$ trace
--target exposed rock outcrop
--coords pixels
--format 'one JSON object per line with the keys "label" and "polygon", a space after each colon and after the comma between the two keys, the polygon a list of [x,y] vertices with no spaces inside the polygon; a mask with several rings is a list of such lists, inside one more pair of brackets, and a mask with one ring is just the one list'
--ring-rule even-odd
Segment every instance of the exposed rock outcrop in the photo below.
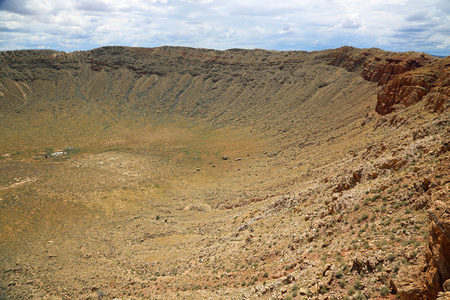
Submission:
{"label": "exposed rock outcrop", "polygon": [[379,94],[376,108],[376,112],[382,115],[385,115],[400,109],[417,103],[423,99],[426,107],[429,111],[441,113],[449,106],[450,96],[450,58],[441,59],[437,59],[425,54],[411,53],[391,53],[390,56],[382,55],[379,49],[367,49],[363,51],[350,47],[343,47],[331,51],[327,57],[331,65],[342,67],[351,72],[361,70],[361,75],[365,80],[378,83],[378,86],[386,86]]}
{"label": "exposed rock outcrop", "polygon": [[450,278],[450,207],[442,201],[435,201],[432,207],[429,211],[429,216],[431,220],[429,242],[428,247],[426,250],[427,270],[426,275],[426,282],[428,293],[428,299],[436,299],[438,294],[442,289],[444,282]]}
{"label": "exposed rock outcrop", "polygon": [[387,83],[383,91],[379,93],[377,101],[376,112],[382,115],[388,114],[401,108],[410,106],[417,103],[423,99],[425,107],[432,112],[442,113],[448,106],[450,102],[450,63],[450,57],[436,62],[432,64],[433,68],[422,68],[399,75]]}
{"label": "exposed rock outcrop", "polygon": [[409,71],[414,70],[428,64],[430,58],[422,54],[419,56],[410,58],[405,56],[405,54],[399,54],[395,57],[391,58],[382,58],[377,56],[372,60],[366,62],[363,69],[361,73],[362,77],[367,80],[373,82],[377,82],[379,86],[385,85],[392,79],[399,75]]}
{"label": "exposed rock outcrop", "polygon": [[427,299],[427,293],[425,288],[425,284],[423,278],[423,273],[421,269],[417,268],[417,266],[412,265],[410,266],[406,266],[400,270],[398,275],[396,279],[390,282],[391,289],[400,296],[400,299],[409,300],[422,300]]}

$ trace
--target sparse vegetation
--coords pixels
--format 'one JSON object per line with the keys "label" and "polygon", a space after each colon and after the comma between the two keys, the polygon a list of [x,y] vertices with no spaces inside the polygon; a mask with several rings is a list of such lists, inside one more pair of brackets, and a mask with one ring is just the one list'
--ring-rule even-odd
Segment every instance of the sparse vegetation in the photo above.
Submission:
{"label": "sparse vegetation", "polygon": [[380,289],[380,295],[384,297],[388,295],[390,291],[389,287],[385,285],[383,285]]}
{"label": "sparse vegetation", "polygon": [[[341,50],[315,53],[240,50],[216,51],[200,49],[162,47],[157,49],[108,47],[85,52],[67,54],[48,52],[44,55],[17,51],[20,63],[9,54],[0,53],[0,85],[1,89],[0,198],[1,264],[0,280],[5,283],[3,291],[10,299],[23,299],[25,295],[37,298],[155,298],[167,299],[227,297],[306,299],[314,297],[365,299],[390,296],[389,280],[400,281],[400,268],[412,268],[420,264],[429,240],[427,211],[436,197],[449,204],[441,195],[448,180],[448,114],[434,114],[419,105],[382,115],[375,113],[376,84],[361,80],[362,69],[376,62],[374,52],[385,63],[381,50],[347,48],[336,65],[327,60]],[[346,57],[358,57],[355,70],[342,72]],[[414,62],[414,53],[400,54]],[[420,59],[425,64],[439,59]],[[32,67],[20,70],[31,61]],[[15,61],[14,67],[4,64]]]}

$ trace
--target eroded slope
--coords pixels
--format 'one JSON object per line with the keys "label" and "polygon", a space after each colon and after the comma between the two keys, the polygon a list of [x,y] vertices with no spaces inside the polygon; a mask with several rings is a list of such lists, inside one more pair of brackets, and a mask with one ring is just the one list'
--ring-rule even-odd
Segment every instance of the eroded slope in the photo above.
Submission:
{"label": "eroded slope", "polygon": [[[375,49],[343,48],[317,52],[278,52],[234,49],[225,51],[166,47],[152,49],[107,47],[84,52],[64,53],[52,51],[11,51],[1,53],[0,90],[1,133],[0,187],[2,296],[6,298],[162,298],[298,298],[393,297],[396,293],[405,299],[435,297],[448,277],[442,262],[446,250],[445,227],[447,217],[441,208],[448,204],[448,67],[446,62],[420,53],[390,53]],[[436,75],[424,92],[413,83],[428,71]],[[427,208],[433,207],[437,213],[428,238]],[[388,103],[385,117],[375,113],[381,103]],[[411,274],[412,282],[401,274]],[[399,99],[397,90],[406,91]]]}

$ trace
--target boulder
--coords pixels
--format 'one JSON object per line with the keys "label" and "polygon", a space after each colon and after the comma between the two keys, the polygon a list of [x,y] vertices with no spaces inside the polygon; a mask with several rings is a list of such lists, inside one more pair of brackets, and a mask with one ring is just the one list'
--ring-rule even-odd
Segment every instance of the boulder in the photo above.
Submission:
{"label": "boulder", "polygon": [[443,285],[443,288],[445,292],[450,292],[450,279],[449,279],[445,281]]}
{"label": "boulder", "polygon": [[417,266],[413,265],[403,266],[400,270],[397,277],[390,282],[391,289],[395,292],[397,292],[401,300],[423,300],[427,299],[427,295],[423,274]]}

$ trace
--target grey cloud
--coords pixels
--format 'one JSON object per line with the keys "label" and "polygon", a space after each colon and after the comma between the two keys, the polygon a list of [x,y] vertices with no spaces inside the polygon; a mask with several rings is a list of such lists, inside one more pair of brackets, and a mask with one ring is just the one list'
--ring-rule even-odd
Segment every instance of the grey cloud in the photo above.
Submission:
{"label": "grey cloud", "polygon": [[260,17],[275,16],[279,16],[284,15],[288,13],[292,13],[292,9],[285,8],[281,7],[275,7],[255,6],[251,6],[239,5],[229,10],[230,14],[236,16],[251,16],[255,17],[260,16]]}
{"label": "grey cloud", "polygon": [[186,24],[193,25],[199,25],[203,24],[203,22],[197,21],[186,21]]}
{"label": "grey cloud", "polygon": [[0,32],[26,32],[21,29],[12,29],[5,27],[0,27]]}
{"label": "grey cloud", "polygon": [[213,0],[186,0],[191,3],[196,3],[207,4],[213,2]]}
{"label": "grey cloud", "polygon": [[110,6],[106,3],[102,1],[93,1],[85,0],[83,1],[79,1],[75,6],[76,9],[80,9],[80,10],[96,12],[111,11],[111,10]]}
{"label": "grey cloud", "polygon": [[0,0],[0,11],[3,10],[7,11],[21,15],[32,15],[36,14],[36,10],[30,9],[27,5],[28,0]]}
{"label": "grey cloud", "polygon": [[411,24],[406,24],[396,29],[396,31],[403,32],[411,32],[413,33],[418,32],[422,32],[426,31],[431,32],[440,26],[444,23],[442,20],[438,19],[431,19],[433,20],[429,20],[426,22],[415,22]]}
{"label": "grey cloud", "polygon": [[418,40],[422,41],[427,40],[433,34],[427,31],[412,29],[409,30],[407,30],[396,32],[390,36],[392,44],[393,43],[401,43],[407,45],[414,41],[418,41]]}
{"label": "grey cloud", "polygon": [[398,29],[397,32],[404,33],[413,33],[424,32],[428,31],[434,27],[436,27],[433,25],[424,24],[420,25],[412,25],[404,26]]}
{"label": "grey cloud", "polygon": [[424,21],[429,19],[429,18],[426,13],[422,12],[416,12],[414,13],[409,15],[404,19],[407,21],[413,22],[416,21]]}

